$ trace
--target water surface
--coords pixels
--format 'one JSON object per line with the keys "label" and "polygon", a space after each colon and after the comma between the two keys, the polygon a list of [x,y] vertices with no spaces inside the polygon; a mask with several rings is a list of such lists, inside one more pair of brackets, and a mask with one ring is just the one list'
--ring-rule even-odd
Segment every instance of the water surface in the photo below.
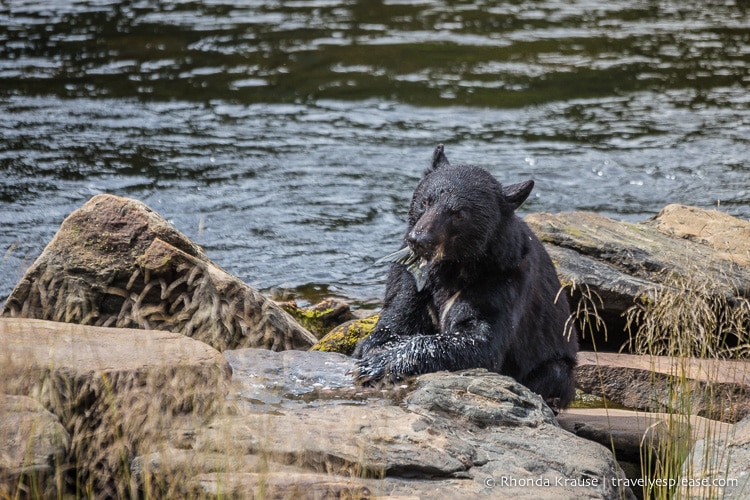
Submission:
{"label": "water surface", "polygon": [[443,141],[450,161],[484,165],[506,184],[533,177],[537,187],[521,212],[587,210],[634,222],[655,215],[666,203],[685,203],[750,218],[750,93],[750,4],[745,1],[555,1],[278,1],[201,0],[178,2],[85,0],[43,2],[13,0],[0,8],[0,301],[55,233],[63,218],[95,194],[105,192],[136,198],[152,207],[198,243],[221,266],[258,288],[311,300],[334,294],[363,304],[376,303],[382,295],[384,269],[373,262],[398,247],[411,193],[436,144]]}

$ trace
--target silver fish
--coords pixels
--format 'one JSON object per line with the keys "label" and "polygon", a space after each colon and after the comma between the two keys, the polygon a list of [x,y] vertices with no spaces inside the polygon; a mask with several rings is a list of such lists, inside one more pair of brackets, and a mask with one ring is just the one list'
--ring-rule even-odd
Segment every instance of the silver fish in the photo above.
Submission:
{"label": "silver fish", "polygon": [[417,291],[421,291],[424,287],[428,278],[428,273],[431,266],[431,262],[424,258],[418,256],[407,246],[399,250],[383,257],[376,261],[377,264],[381,263],[390,262],[398,263],[404,265],[411,274],[415,278]]}

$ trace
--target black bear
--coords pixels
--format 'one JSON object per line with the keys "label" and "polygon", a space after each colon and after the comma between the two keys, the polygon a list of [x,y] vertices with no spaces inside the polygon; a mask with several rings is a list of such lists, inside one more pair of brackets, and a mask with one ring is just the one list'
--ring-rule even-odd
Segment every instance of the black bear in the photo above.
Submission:
{"label": "black bear", "polygon": [[574,396],[574,371],[578,346],[576,331],[569,320],[570,310],[552,262],[539,240],[514,212],[528,197],[533,187],[532,180],[504,187],[485,169],[471,165],[453,166],[447,161],[442,144],[435,149],[431,167],[426,170],[413,195],[402,249],[383,259],[392,261],[380,318],[373,333],[357,345],[353,356],[358,358],[356,378],[359,383],[367,384],[383,379],[396,382],[406,376],[445,370],[451,371],[479,367],[510,376],[539,394],[554,408],[566,408]]}

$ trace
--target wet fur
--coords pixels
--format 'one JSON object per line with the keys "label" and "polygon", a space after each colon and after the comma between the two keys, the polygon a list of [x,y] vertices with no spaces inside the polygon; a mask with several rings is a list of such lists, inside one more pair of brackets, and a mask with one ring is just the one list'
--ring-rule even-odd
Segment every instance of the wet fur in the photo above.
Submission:
{"label": "wet fur", "polygon": [[533,180],[504,187],[486,170],[470,165],[450,166],[441,145],[435,150],[432,167],[427,170],[414,192],[404,244],[431,263],[426,284],[421,291],[417,291],[414,277],[403,264],[392,264],[388,277],[384,304],[379,321],[373,333],[358,344],[354,356],[360,358],[356,376],[360,384],[383,380],[397,381],[406,376],[443,370],[457,370],[479,367],[510,376],[541,395],[554,406],[565,408],[574,396],[574,371],[577,348],[577,333],[565,330],[570,311],[564,294],[559,294],[560,283],[550,258],[538,239],[514,212],[532,191]]}

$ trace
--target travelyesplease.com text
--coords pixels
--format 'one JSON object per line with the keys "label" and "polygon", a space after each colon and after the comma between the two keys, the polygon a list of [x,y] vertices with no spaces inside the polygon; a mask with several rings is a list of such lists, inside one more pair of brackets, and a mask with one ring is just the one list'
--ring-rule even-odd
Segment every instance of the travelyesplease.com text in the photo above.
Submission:
{"label": "travelyesplease.com text", "polygon": [[[644,488],[652,489],[656,487],[676,488],[709,487],[735,487],[739,484],[737,479],[721,478],[622,478],[611,477],[606,479],[614,487]],[[487,477],[484,485],[489,488],[518,487],[591,487],[595,488],[604,485],[604,479],[589,477],[566,478],[559,476],[554,478],[546,477],[516,477],[505,475],[497,477]]]}

